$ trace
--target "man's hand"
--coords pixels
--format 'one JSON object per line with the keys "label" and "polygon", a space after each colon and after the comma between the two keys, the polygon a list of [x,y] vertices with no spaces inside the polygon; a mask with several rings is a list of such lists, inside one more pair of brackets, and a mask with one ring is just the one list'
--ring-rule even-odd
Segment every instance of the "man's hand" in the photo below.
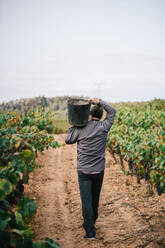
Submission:
{"label": "man's hand", "polygon": [[95,98],[92,98],[88,100],[91,102],[91,103],[96,105],[99,104],[99,99]]}

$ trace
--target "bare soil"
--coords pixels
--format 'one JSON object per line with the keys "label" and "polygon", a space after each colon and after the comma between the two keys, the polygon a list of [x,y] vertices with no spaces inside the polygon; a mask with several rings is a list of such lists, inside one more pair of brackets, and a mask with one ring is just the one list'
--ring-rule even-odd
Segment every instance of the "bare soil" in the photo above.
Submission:
{"label": "bare soil", "polygon": [[[135,177],[124,175],[119,162],[115,162],[108,151],[106,155],[106,166],[103,186],[101,194],[99,212],[99,217],[96,223],[96,240],[92,241],[82,239],[85,233],[82,227],[83,220],[81,214],[81,204],[77,177],[76,164],[76,145],[64,145],[56,149],[50,148],[39,155],[38,160],[39,167],[30,176],[29,184],[25,188],[25,193],[36,201],[38,208],[33,221],[32,226],[35,231],[36,236],[35,240],[44,240],[46,236],[55,240],[60,244],[62,248],[100,248],[104,247],[111,248],[141,248],[145,247],[150,248],[165,247],[165,195],[158,196],[156,192],[150,193],[146,182],[142,181],[138,185]],[[60,143],[64,144],[65,134],[55,136]]]}

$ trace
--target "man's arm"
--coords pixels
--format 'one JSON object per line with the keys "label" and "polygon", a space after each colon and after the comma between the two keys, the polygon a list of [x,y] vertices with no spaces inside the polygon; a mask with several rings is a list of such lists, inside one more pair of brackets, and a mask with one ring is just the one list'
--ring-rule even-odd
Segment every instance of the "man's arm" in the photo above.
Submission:
{"label": "man's arm", "polygon": [[114,108],[104,101],[100,100],[99,103],[100,107],[101,105],[107,113],[106,118],[103,120],[102,125],[103,125],[106,132],[108,132],[113,124],[115,119],[116,111]]}
{"label": "man's arm", "polygon": [[76,143],[79,135],[79,130],[75,127],[70,127],[68,131],[65,139],[65,143],[68,144],[72,144]]}

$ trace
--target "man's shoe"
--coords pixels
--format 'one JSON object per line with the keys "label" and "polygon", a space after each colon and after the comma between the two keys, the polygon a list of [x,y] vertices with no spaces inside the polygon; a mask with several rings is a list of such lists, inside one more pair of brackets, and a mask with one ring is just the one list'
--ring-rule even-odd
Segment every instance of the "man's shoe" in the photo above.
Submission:
{"label": "man's shoe", "polygon": [[95,240],[95,236],[93,235],[88,235],[88,234],[84,236],[84,239],[93,240]]}

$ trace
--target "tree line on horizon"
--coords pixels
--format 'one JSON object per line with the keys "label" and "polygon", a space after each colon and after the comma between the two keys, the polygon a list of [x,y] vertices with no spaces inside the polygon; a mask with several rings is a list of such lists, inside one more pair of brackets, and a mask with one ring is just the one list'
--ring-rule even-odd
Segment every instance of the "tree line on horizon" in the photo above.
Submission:
{"label": "tree line on horizon", "polygon": [[59,111],[66,111],[67,107],[67,104],[68,96],[56,97],[51,97],[40,96],[36,97],[30,98],[25,98],[17,100],[13,100],[6,103],[1,103],[0,106],[0,110],[5,111],[19,111],[26,112],[33,109],[41,108],[45,111],[49,110],[54,112]]}
{"label": "tree line on horizon", "polygon": [[[0,110],[1,112],[5,111],[9,112],[10,111],[15,111],[24,112],[25,114],[29,111],[35,109],[42,108],[43,111],[50,111],[55,113],[57,118],[66,118],[67,116],[67,102],[70,97],[73,98],[86,98],[88,97],[78,96],[59,96],[53,97],[37,96],[39,97],[28,98],[24,98],[16,100],[12,100],[5,103],[4,102],[0,104]],[[120,109],[124,106],[132,106],[144,104],[147,102],[158,101],[164,102],[164,100],[162,99],[158,99],[154,99],[150,101],[136,102],[125,102],[109,103],[113,106]]]}

